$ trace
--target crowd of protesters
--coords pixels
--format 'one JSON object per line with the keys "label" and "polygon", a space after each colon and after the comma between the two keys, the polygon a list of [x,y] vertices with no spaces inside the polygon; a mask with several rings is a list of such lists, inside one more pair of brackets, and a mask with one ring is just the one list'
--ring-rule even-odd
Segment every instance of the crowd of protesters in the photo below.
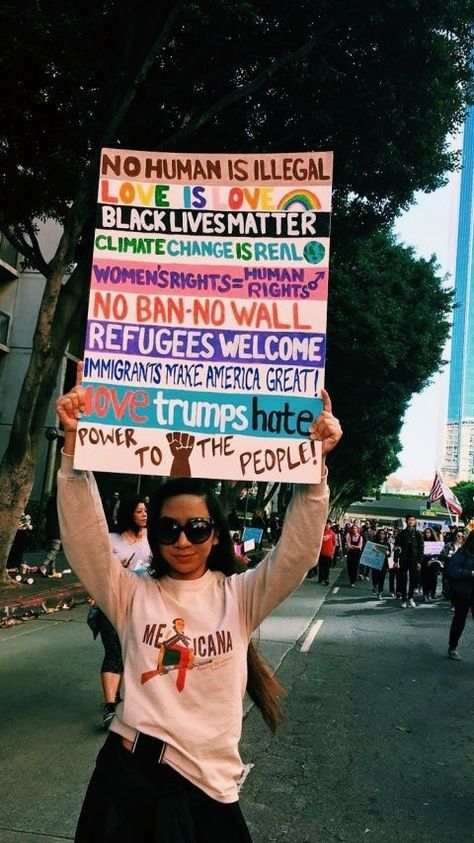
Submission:
{"label": "crowd of protesters", "polygon": [[[449,600],[453,614],[449,633],[448,655],[451,660],[461,661],[457,647],[470,611],[474,618],[474,531],[456,524],[443,531],[434,526],[428,526],[422,530],[418,530],[416,515],[408,514],[405,519],[405,527],[377,526],[376,522],[355,520],[344,524],[342,528],[328,520],[326,524],[319,561],[308,573],[309,579],[318,575],[318,582],[329,586],[329,568],[339,552],[345,560],[349,587],[354,588],[359,580],[372,581],[372,594],[379,600],[385,596],[398,600],[401,609],[414,608],[420,603],[429,604],[436,600]],[[378,568],[364,565],[364,552],[367,542],[372,542],[378,551]],[[383,594],[388,573],[388,595]]]}
{"label": "crowd of protesters", "polygon": [[[417,602],[430,603],[433,599],[450,596],[448,576],[450,558],[463,544],[469,530],[454,524],[442,531],[433,526],[418,530],[416,516],[407,514],[404,527],[378,526],[373,520],[346,522],[342,528],[332,527],[339,539],[346,565],[349,586],[355,588],[358,580],[372,581],[373,595],[379,597],[388,596],[399,599],[401,608],[416,608]],[[368,540],[385,549],[385,560],[380,570],[363,565],[363,550]],[[383,593],[388,573],[388,593]]]}

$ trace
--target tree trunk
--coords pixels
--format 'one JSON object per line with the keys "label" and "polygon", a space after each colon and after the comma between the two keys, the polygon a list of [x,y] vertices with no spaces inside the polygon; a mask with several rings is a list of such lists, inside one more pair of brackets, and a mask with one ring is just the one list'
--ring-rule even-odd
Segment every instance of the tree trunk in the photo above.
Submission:
{"label": "tree trunk", "polygon": [[[63,286],[62,281],[68,267],[67,263],[55,266],[54,279],[48,279],[40,308],[31,355],[14,418],[9,442],[0,465],[0,580],[9,581],[6,572],[6,562],[14,538],[21,513],[28,502],[32,489],[36,462],[44,430],[44,425],[50,399],[56,384],[58,372],[74,323],[80,316],[87,301],[87,269],[89,262],[88,255],[77,266],[68,282]],[[52,288],[57,290],[56,298],[52,292]]]}

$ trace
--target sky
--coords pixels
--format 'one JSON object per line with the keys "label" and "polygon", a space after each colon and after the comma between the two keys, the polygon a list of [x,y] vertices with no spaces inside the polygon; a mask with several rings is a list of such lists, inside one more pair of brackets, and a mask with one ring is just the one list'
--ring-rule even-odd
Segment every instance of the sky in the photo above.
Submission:
{"label": "sky", "polygon": [[[460,180],[460,173],[451,174],[446,186],[430,194],[416,194],[416,203],[398,219],[394,229],[401,243],[413,246],[419,256],[428,258],[434,253],[437,257],[441,274],[450,273],[449,286],[454,286],[456,242]],[[399,456],[401,466],[395,473],[397,477],[408,482],[424,478],[434,478],[435,467],[442,467],[442,438],[447,416],[447,395],[449,383],[449,366],[445,366],[444,371],[433,376],[431,385],[413,398],[406,414],[400,438],[403,448]],[[450,356],[449,340],[442,357],[448,361]],[[462,141],[461,135],[453,145],[458,149]]]}

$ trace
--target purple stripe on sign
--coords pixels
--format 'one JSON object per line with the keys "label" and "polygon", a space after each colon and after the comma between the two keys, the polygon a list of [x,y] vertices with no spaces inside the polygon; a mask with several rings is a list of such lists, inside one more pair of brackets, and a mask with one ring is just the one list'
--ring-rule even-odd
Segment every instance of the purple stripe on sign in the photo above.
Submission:
{"label": "purple stripe on sign", "polygon": [[322,367],[325,355],[325,335],[302,332],[275,332],[220,330],[197,330],[181,328],[94,321],[90,320],[87,327],[86,350],[93,352],[118,353],[143,357],[188,360],[215,361],[226,363],[251,361],[280,364],[304,364],[311,367]]}

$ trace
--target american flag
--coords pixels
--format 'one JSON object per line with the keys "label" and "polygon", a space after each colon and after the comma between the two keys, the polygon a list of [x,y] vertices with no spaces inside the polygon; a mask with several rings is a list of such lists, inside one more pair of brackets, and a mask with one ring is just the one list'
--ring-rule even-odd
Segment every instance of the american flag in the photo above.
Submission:
{"label": "american flag", "polygon": [[443,496],[443,488],[441,480],[439,476],[438,472],[435,472],[435,476],[429,495],[429,503],[439,501]]}
{"label": "american flag", "polygon": [[429,495],[429,503],[438,501],[444,499],[447,508],[458,515],[462,515],[462,507],[458,499],[445,483],[440,471],[436,469],[434,480]]}

